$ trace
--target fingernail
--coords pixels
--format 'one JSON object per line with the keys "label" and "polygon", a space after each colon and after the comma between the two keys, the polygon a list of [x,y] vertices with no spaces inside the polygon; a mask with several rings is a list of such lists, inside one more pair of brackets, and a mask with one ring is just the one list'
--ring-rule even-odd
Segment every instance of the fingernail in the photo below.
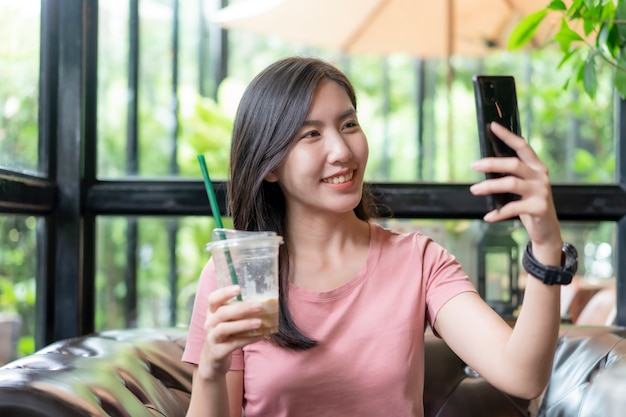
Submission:
{"label": "fingernail", "polygon": [[250,324],[251,322],[251,327],[255,328],[259,328],[261,325],[262,324],[262,320],[260,319],[251,319]]}
{"label": "fingernail", "polygon": [[477,160],[479,161],[473,161],[470,166],[470,168],[476,170],[481,168],[483,164],[482,160]]}

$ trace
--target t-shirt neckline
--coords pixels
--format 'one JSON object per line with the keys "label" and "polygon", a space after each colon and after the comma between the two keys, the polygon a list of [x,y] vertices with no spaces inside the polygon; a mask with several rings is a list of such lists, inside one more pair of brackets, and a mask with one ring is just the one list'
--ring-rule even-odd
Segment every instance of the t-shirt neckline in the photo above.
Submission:
{"label": "t-shirt neckline", "polygon": [[349,293],[363,282],[374,265],[379,256],[381,248],[381,227],[374,223],[368,221],[370,232],[370,238],[368,252],[366,259],[360,269],[350,280],[336,288],[328,291],[315,291],[302,288],[291,282],[289,284],[289,298],[295,298],[312,301],[328,301],[340,298]]}

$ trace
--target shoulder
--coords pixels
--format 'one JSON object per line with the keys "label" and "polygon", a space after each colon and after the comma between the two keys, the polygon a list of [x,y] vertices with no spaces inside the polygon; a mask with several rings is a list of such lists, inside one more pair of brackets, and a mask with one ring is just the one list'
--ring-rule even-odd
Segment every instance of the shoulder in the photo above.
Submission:
{"label": "shoulder", "polygon": [[436,242],[430,237],[418,231],[405,231],[403,232],[391,229],[379,224],[372,225],[372,231],[373,240],[377,240],[380,248],[381,259],[388,259],[394,262],[412,263],[413,264],[418,263],[421,268],[437,270],[443,266],[454,265],[459,264],[455,256],[440,244]]}
{"label": "shoulder", "polygon": [[395,230],[377,223],[372,223],[372,235],[373,239],[378,240],[382,248],[391,248],[395,249],[400,248],[410,248],[413,250],[423,251],[424,252],[428,250],[445,251],[443,247],[437,243],[430,237],[423,234],[419,231],[401,231]]}

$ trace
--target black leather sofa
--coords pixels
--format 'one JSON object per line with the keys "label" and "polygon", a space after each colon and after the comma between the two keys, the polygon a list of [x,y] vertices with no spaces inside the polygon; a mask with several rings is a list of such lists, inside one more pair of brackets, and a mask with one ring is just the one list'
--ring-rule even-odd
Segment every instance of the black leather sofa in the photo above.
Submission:
{"label": "black leather sofa", "polygon": [[[170,328],[166,329],[131,329],[110,331],[59,341],[31,355],[12,362],[0,368],[0,417],[73,417],[94,416],[131,417],[156,416],[181,417],[185,415],[190,396],[192,367],[180,361],[186,334],[185,329]],[[530,401],[513,398],[495,389],[470,369],[439,340],[431,334],[426,334],[426,355],[424,404],[426,417],[510,417],[538,415],[544,417],[608,417],[603,408],[602,386],[596,382],[611,369],[626,366],[626,330],[614,327],[563,326],[555,360],[553,374],[545,393],[538,399]],[[619,381],[617,389],[626,394],[626,379]]]}

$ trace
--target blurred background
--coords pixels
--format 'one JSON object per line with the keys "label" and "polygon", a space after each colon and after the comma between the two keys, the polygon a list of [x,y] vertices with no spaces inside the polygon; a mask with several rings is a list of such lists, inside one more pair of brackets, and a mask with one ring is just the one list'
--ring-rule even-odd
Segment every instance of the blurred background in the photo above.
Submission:
{"label": "blurred background", "polygon": [[[391,213],[378,221],[401,230],[421,230],[454,253],[487,299],[504,314],[513,316],[520,300],[519,255],[528,240],[515,220],[491,229],[480,221],[486,206],[467,193],[467,185],[482,179],[469,166],[479,157],[472,80],[474,74],[509,74],[516,78],[523,134],[549,168],[565,238],[579,248],[580,262],[577,288],[586,288],[588,295],[616,285],[618,229],[625,203],[617,161],[621,100],[613,89],[611,67],[597,69],[597,91],[592,98],[568,79],[570,69],[557,48],[548,46],[551,27],[546,25],[526,48],[508,51],[505,39],[519,20],[549,2],[486,2],[486,7],[458,0],[459,11],[442,9],[443,2],[420,2],[416,12],[402,5],[388,16],[403,16],[402,23],[371,36],[380,41],[371,47],[343,42],[333,28],[341,32],[364,8],[368,17],[380,6],[372,2],[311,2],[312,10],[281,4],[283,14],[261,16],[249,7],[218,13],[229,2],[217,0],[104,0],[98,1],[0,0],[0,173],[0,363],[33,352],[38,346],[68,335],[122,327],[187,326],[198,276],[209,255],[203,250],[214,226],[202,187],[196,156],[204,153],[219,191],[226,180],[231,127],[238,100],[250,79],[276,59],[291,55],[318,56],[337,64],[352,79],[358,95],[359,117],[370,142],[370,159],[365,178],[378,188]],[[569,310],[569,298],[563,308],[564,320],[574,320],[583,307]]]}

